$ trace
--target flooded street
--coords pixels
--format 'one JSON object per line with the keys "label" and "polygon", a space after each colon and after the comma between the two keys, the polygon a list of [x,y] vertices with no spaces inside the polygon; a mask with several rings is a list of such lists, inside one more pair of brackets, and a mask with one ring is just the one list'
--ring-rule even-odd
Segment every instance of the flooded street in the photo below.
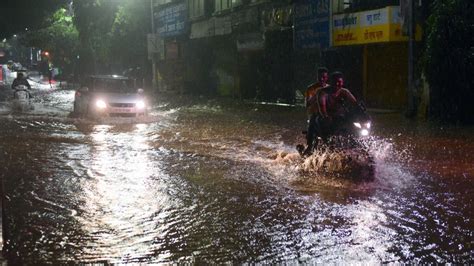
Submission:
{"label": "flooded street", "polygon": [[12,113],[5,98],[0,105],[0,166],[6,197],[3,221],[6,255],[9,262],[32,264],[45,262],[126,263],[138,262],[157,263],[177,262],[206,263],[335,263],[340,262],[387,263],[392,262],[447,263],[473,263],[474,193],[474,128],[446,127],[424,122],[405,121],[399,114],[372,112],[374,134],[366,143],[375,162],[375,180],[371,182],[353,182],[348,178],[305,172],[305,161],[297,156],[295,145],[304,142],[305,110],[299,107],[231,103],[224,101],[170,97],[158,99],[150,111],[153,121],[149,123],[123,123],[95,124],[69,117],[75,91],[44,89],[36,90],[35,110],[25,114]]}

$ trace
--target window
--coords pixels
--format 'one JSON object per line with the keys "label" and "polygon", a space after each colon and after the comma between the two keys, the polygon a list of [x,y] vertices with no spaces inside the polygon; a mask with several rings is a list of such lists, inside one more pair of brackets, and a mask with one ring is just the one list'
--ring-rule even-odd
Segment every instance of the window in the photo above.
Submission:
{"label": "window", "polygon": [[194,18],[201,17],[205,15],[205,0],[188,0],[189,16],[190,18]]}
{"label": "window", "polygon": [[[231,0],[220,0],[221,1],[221,6],[222,10],[230,9],[231,7]],[[220,1],[218,0],[216,0],[218,1]]]}
{"label": "window", "polygon": [[218,12],[224,11],[232,8],[238,6],[242,5],[242,0],[215,0],[215,11]]}
{"label": "window", "polygon": [[333,0],[333,13],[337,13],[350,12],[351,7],[353,7],[354,1],[355,0]]}
{"label": "window", "polygon": [[355,12],[375,9],[382,8],[388,6],[398,6],[400,0],[332,0],[333,8],[333,13]]}
{"label": "window", "polygon": [[102,78],[98,78],[93,80],[94,84],[94,86],[90,88],[94,91],[99,92],[119,92],[128,93],[135,92],[135,89],[133,88],[133,84],[132,80],[126,79],[122,79]]}
{"label": "window", "polygon": [[162,5],[170,2],[173,0],[153,0],[155,1],[154,4],[160,6],[158,5]]}
{"label": "window", "polygon": [[233,0],[231,1],[232,7],[238,6],[242,4],[242,0]]}
{"label": "window", "polygon": [[271,0],[251,0],[250,3],[252,4],[256,4],[261,3],[268,2]]}

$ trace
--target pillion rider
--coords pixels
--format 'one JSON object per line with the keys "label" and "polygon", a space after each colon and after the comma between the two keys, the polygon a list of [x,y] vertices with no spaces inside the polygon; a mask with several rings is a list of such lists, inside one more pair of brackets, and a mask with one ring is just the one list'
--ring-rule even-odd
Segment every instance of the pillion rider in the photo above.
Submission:
{"label": "pillion rider", "polygon": [[357,100],[349,90],[344,87],[344,80],[342,72],[333,72],[331,76],[330,86],[329,86],[322,90],[319,96],[319,108],[321,120],[321,127],[324,137],[328,137],[328,135],[332,134],[333,130],[345,122],[345,119],[347,115],[347,109],[348,105],[357,106]]}

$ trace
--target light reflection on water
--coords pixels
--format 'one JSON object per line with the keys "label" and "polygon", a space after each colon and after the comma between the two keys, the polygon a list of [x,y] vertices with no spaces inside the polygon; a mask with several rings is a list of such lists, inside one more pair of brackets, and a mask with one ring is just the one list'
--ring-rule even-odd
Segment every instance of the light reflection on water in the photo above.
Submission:
{"label": "light reflection on water", "polygon": [[[159,212],[169,200],[167,195],[159,181],[167,176],[159,168],[161,162],[153,160],[146,135],[147,125],[132,125],[123,132],[123,126],[118,130],[109,125],[95,126],[90,134],[91,144],[89,175],[84,183],[85,187],[82,197],[84,204],[81,211],[85,214],[80,220],[87,235],[94,236],[86,246],[87,250],[83,251],[90,256],[92,260],[97,260],[100,253],[104,257],[99,260],[118,258],[130,258],[148,255],[149,247],[156,234],[161,234],[153,221],[153,215]],[[157,176],[161,179],[153,178]]]}
{"label": "light reflection on water", "polygon": [[[320,263],[349,262],[466,262],[473,250],[468,243],[472,236],[473,213],[464,201],[472,202],[472,186],[468,187],[471,171],[466,179],[457,179],[456,165],[452,163],[449,178],[417,168],[419,162],[440,170],[439,154],[431,154],[433,148],[410,135],[382,134],[367,143],[376,161],[376,178],[374,182],[358,184],[322,177],[312,183],[294,184],[301,178],[298,159],[284,161],[275,159],[279,153],[293,154],[295,144],[303,142],[302,136],[294,136],[304,125],[296,122],[300,114],[271,107],[256,112],[252,109],[229,110],[217,104],[201,104],[155,111],[164,117],[158,123],[131,125],[89,125],[76,127],[66,124],[10,119],[0,135],[4,141],[0,146],[8,156],[3,156],[9,188],[13,190],[11,208],[15,208],[14,221],[26,230],[15,230],[14,240],[20,242],[25,231],[33,232],[33,240],[14,247],[24,262],[66,261],[99,262],[192,262],[196,263],[255,262],[269,263],[282,262],[311,262]],[[35,231],[41,232],[40,241],[35,242]],[[455,147],[470,147],[467,141]],[[48,176],[44,178],[27,179],[31,176]],[[463,159],[461,166],[470,161]],[[32,168],[21,168],[26,164]]]}

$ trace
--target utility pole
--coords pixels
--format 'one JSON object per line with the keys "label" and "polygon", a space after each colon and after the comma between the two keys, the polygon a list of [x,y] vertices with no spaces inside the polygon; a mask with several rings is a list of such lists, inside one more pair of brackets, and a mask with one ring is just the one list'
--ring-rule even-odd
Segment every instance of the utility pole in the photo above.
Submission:
{"label": "utility pole", "polygon": [[[156,70],[156,60],[154,51],[151,56],[152,64],[152,88],[154,92],[157,90]],[[150,0],[150,4],[151,20],[152,37],[154,42],[156,42],[155,28],[154,17],[154,0]]]}
{"label": "utility pole", "polygon": [[408,86],[407,90],[408,100],[408,104],[407,117],[412,117],[416,116],[417,111],[417,107],[415,103],[415,83],[414,66],[415,32],[415,13],[414,15],[415,7],[415,0],[408,0],[408,31],[408,38],[409,36],[408,45]]}

